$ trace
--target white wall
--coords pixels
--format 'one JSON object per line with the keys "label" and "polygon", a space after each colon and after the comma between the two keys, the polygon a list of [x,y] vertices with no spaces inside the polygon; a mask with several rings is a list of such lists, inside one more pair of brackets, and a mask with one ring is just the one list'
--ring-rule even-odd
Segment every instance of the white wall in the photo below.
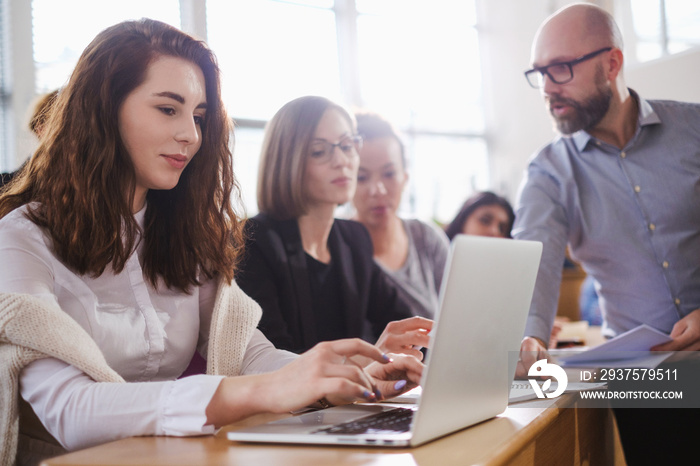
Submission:
{"label": "white wall", "polygon": [[665,99],[687,101],[700,103],[700,87],[698,83],[700,79],[700,48],[696,48],[649,62],[626,67],[625,76],[628,86],[639,92],[644,98],[653,99]]}
{"label": "white wall", "polygon": [[524,1],[502,0],[477,0],[483,67],[484,95],[492,188],[514,201],[518,186],[530,155],[552,138],[554,132],[539,92],[528,85],[523,73],[529,67],[531,43],[539,24],[548,16],[568,2],[552,0],[530,0]]}

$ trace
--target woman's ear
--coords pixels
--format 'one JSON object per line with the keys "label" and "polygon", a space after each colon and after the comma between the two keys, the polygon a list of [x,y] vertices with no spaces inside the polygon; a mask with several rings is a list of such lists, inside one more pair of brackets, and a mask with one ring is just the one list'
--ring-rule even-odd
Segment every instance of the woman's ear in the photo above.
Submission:
{"label": "woman's ear", "polygon": [[402,184],[402,189],[401,187],[402,191],[406,186],[408,182],[409,178],[409,173],[404,170],[403,172],[404,176],[404,177]]}

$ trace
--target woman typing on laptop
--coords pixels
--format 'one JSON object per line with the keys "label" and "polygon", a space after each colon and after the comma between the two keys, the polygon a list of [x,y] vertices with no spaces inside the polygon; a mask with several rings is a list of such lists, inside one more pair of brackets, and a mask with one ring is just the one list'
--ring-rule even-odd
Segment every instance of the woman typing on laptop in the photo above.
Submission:
{"label": "woman typing on laptop", "polygon": [[[83,53],[48,122],[46,136],[24,171],[0,195],[0,376],[1,464],[12,464],[19,443],[18,462],[35,462],[44,457],[133,435],[199,435],[259,412],[281,413],[312,405],[319,399],[334,405],[391,396],[417,385],[423,365],[408,355],[385,356],[380,349],[356,338],[319,344],[300,356],[276,349],[256,328],[261,308],[240,290],[233,279],[242,244],[242,227],[231,206],[231,195],[238,195],[228,147],[230,127],[220,96],[219,73],[214,56],[204,44],[161,22],[142,20],[118,24],[100,33]],[[197,350],[207,354],[209,374],[178,379]],[[363,369],[352,360],[358,356],[375,361]]]}

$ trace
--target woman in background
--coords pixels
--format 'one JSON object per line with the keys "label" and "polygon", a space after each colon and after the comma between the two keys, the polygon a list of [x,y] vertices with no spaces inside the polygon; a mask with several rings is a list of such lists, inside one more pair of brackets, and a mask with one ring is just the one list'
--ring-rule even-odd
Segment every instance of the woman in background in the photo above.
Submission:
{"label": "woman in background", "polygon": [[357,136],[354,118],[342,107],[323,97],[305,96],[287,103],[271,119],[265,131],[258,177],[258,206],[261,213],[248,221],[247,230],[249,239],[238,279],[241,288],[261,305],[263,313],[259,329],[278,347],[297,352],[304,351],[318,342],[356,336],[374,342],[385,351],[409,353],[421,358],[421,353],[414,346],[427,346],[431,320],[415,318],[410,320],[411,310],[399,298],[396,290],[372,259],[372,244],[366,229],[355,221],[334,219],[336,206],[349,202],[355,192],[361,137]]}
{"label": "woman in background", "polygon": [[[505,238],[512,239],[511,232],[515,217],[512,207],[506,199],[491,192],[486,191],[477,193],[466,200],[456,217],[446,228],[446,234],[451,240],[458,234],[462,234]],[[549,347],[556,348],[557,342],[557,337],[567,319],[557,317],[554,322],[550,338]]]}
{"label": "woman in background", "polygon": [[[320,344],[301,356],[278,350],[256,329],[261,309],[239,289],[233,279],[243,242],[242,227],[232,208],[231,196],[238,196],[229,147],[230,121],[221,102],[219,72],[214,55],[203,43],[161,22],[143,20],[120,23],[101,32],[83,52],[66,87],[61,91],[38,150],[0,198],[0,329],[4,341],[0,371],[17,370],[3,379],[3,400],[7,401],[5,389],[18,390],[41,422],[20,422],[19,462],[135,435],[199,435],[260,412],[284,413],[311,405],[318,400],[335,404],[393,396],[419,382],[422,365],[413,357],[397,354],[392,361],[374,346],[356,339]],[[0,437],[3,463],[13,463],[18,423],[15,407],[0,403],[3,430]],[[177,380],[197,350],[207,350],[211,369],[226,368],[220,375],[200,375]],[[362,368],[352,360],[355,355],[378,362]],[[7,384],[19,374],[19,384]],[[70,336],[58,330],[71,329]]]}
{"label": "woman in background", "polygon": [[[52,107],[55,101],[59,91],[55,90],[39,97],[34,105],[31,117],[28,124],[29,129],[40,139],[43,137],[45,130],[45,126]],[[26,164],[26,160],[18,169],[13,172],[5,173],[0,173],[0,188],[7,184],[23,169]]]}
{"label": "woman in background", "polygon": [[30,130],[40,139],[44,136],[47,122],[50,114],[59,92],[59,90],[57,89],[40,97],[35,104],[33,113],[28,125]]}
{"label": "woman in background", "polygon": [[515,216],[512,206],[506,199],[491,192],[485,191],[476,194],[467,199],[454,219],[445,229],[447,237],[451,240],[458,234],[462,234],[497,237],[510,238]]}
{"label": "woman in background", "polygon": [[358,132],[365,142],[359,152],[360,160],[358,175],[358,185],[353,200],[356,213],[355,219],[362,223],[369,231],[374,249],[374,259],[388,275],[400,291],[402,299],[409,304],[414,315],[433,318],[439,303],[438,297],[450,242],[441,230],[416,219],[401,219],[398,215],[402,194],[407,182],[405,149],[398,133],[388,121],[374,113],[356,113]]}

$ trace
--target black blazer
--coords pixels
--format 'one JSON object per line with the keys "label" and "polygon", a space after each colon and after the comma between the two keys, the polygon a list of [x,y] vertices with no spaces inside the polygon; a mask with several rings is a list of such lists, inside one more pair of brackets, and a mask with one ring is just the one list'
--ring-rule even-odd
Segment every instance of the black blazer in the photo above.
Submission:
{"label": "black blazer", "polygon": [[[284,221],[277,221],[264,214],[260,214],[246,222],[247,241],[244,256],[236,278],[240,287],[262,307],[263,313],[259,328],[276,347],[296,352],[303,352],[318,343],[306,257],[296,219]],[[336,219],[330,233],[328,242],[331,255],[342,271],[341,284],[343,312],[348,333],[345,337],[360,337],[372,343],[376,341],[388,322],[412,316],[409,307],[399,298],[396,290],[373,259],[373,250],[370,236],[365,227],[354,221]]]}

